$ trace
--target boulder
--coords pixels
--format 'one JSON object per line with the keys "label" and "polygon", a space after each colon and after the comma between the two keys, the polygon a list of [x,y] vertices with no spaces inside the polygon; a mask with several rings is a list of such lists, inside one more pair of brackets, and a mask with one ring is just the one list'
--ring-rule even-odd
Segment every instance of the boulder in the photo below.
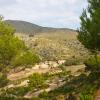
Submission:
{"label": "boulder", "polygon": [[64,63],[65,63],[66,60],[59,60],[58,63],[60,65]]}

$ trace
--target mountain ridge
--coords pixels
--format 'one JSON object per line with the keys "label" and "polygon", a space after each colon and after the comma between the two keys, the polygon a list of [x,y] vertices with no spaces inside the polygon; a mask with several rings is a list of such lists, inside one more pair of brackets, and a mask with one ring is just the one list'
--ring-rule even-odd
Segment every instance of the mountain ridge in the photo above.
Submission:
{"label": "mountain ridge", "polygon": [[71,32],[75,32],[77,31],[72,29],[66,28],[60,28],[46,27],[37,25],[30,22],[19,20],[5,20],[6,23],[9,24],[15,28],[17,33],[23,33],[34,34],[46,32],[59,31],[65,31],[66,33]]}

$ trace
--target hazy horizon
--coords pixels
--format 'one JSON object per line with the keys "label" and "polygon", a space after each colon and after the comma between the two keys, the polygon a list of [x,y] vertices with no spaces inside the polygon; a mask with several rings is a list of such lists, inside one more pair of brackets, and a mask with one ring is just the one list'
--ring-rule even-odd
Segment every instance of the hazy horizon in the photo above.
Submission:
{"label": "hazy horizon", "polygon": [[5,20],[20,20],[30,22],[34,24],[39,25],[45,27],[64,28],[77,29],[80,25],[80,20],[79,18],[82,12],[83,8],[86,8],[87,4],[87,0],[58,0],[26,0],[0,0],[0,6],[1,6],[0,10],[0,14],[4,16]]}

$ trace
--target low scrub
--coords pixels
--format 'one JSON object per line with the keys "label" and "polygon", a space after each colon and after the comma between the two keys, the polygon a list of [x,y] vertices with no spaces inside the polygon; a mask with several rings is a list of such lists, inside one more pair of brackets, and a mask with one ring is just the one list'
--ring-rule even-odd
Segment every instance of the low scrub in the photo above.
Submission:
{"label": "low scrub", "polygon": [[27,87],[16,87],[14,88],[7,89],[3,91],[2,96],[6,96],[4,95],[8,96],[12,95],[13,96],[23,96],[28,92],[31,90]]}
{"label": "low scrub", "polygon": [[94,87],[90,85],[88,86],[87,84],[82,91],[80,95],[80,100],[94,100],[94,96],[92,95],[94,95],[95,87]]}
{"label": "low scrub", "polygon": [[69,60],[68,58],[64,64],[66,66],[77,65],[81,64],[81,61],[79,59],[75,58],[69,58]]}
{"label": "low scrub", "polygon": [[42,74],[35,73],[29,77],[29,87],[32,88],[37,88],[41,87],[41,89],[43,85],[43,88],[46,80],[46,77]]}
{"label": "low scrub", "polygon": [[4,74],[0,72],[0,87],[3,87],[7,85],[8,81],[7,76]]}
{"label": "low scrub", "polygon": [[86,70],[92,70],[90,71],[99,70],[100,68],[100,56],[97,57],[97,61],[95,58],[96,57],[91,56],[93,57],[91,57],[87,60],[85,62],[86,67],[87,65]]}
{"label": "low scrub", "polygon": [[33,52],[27,51],[29,52],[26,52],[20,55],[16,55],[18,56],[12,61],[12,65],[15,66],[22,66],[33,65],[40,62],[40,59],[38,55],[31,53]]}

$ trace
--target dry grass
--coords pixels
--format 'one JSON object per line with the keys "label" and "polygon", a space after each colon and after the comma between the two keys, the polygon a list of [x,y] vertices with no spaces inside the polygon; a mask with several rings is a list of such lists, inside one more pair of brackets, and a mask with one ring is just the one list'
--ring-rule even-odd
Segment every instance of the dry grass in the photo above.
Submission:
{"label": "dry grass", "polygon": [[18,34],[17,32],[17,36],[21,37],[24,40],[28,47],[33,49],[33,51],[34,51],[40,55],[44,60],[52,60],[65,59],[73,57],[83,58],[84,55],[87,59],[86,55],[87,57],[88,53],[86,49],[84,49],[84,48],[77,39],[77,32],[71,31],[68,32],[67,30],[67,32],[63,30],[61,31],[57,31],[45,33],[40,33],[36,35],[32,36],[34,37],[29,37],[28,35],[22,34]]}

